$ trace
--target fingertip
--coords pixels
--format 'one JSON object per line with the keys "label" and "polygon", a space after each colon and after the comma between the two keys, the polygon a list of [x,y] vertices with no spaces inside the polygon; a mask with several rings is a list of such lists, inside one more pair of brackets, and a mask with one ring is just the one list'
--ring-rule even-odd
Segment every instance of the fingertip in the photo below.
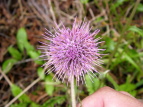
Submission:
{"label": "fingertip", "polygon": [[123,91],[118,91],[123,94],[131,97],[134,98],[132,95],[127,92]]}

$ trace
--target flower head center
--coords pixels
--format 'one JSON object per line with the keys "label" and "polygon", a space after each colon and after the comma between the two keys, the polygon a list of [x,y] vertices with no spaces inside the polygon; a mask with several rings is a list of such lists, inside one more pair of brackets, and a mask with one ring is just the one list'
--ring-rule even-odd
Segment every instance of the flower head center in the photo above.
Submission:
{"label": "flower head center", "polygon": [[72,59],[80,58],[82,53],[83,53],[82,47],[80,47],[78,43],[76,43],[73,41],[71,41],[68,45],[67,47],[66,56],[71,59],[74,60]]}

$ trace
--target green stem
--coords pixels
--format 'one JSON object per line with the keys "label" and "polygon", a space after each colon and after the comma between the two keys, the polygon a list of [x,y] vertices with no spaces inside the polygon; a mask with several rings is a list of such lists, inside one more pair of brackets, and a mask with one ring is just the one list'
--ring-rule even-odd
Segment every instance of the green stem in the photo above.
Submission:
{"label": "green stem", "polygon": [[75,94],[74,81],[74,76],[72,76],[71,79],[71,97],[72,107],[76,107],[76,103]]}
{"label": "green stem", "polygon": [[122,31],[117,43],[117,45],[116,45],[114,50],[109,57],[109,61],[106,67],[106,69],[108,69],[112,61],[112,59],[117,51],[118,48],[122,39],[123,39],[125,32],[130,24],[133,17],[134,17],[136,10],[137,7],[140,2],[140,0],[137,0],[132,12],[128,20],[127,21],[126,25],[125,26]]}

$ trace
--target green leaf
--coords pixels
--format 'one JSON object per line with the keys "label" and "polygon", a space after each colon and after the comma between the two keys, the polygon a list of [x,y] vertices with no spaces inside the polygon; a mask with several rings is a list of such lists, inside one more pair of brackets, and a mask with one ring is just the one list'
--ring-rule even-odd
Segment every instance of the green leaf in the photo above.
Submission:
{"label": "green leaf", "polygon": [[24,50],[25,44],[28,40],[27,39],[27,34],[25,28],[20,28],[17,33],[17,36],[16,36],[19,49],[23,52]]}
{"label": "green leaf", "polygon": [[97,19],[93,22],[97,23],[105,19],[102,17],[97,17]]}
{"label": "green leaf", "polygon": [[137,51],[138,50],[130,49],[126,49],[127,54],[132,58],[136,58],[141,56],[140,55]]}
{"label": "green leaf", "polygon": [[28,42],[27,35],[25,28],[20,28],[17,33],[17,41],[19,49],[23,52],[23,51],[25,48],[28,54],[30,51],[35,51],[34,47]]}
{"label": "green leaf", "polygon": [[[45,88],[48,95],[52,96],[54,91],[54,85],[52,84],[53,82],[52,77],[53,76],[50,75],[46,76],[45,81]],[[51,83],[51,84],[50,85],[50,83]]]}
{"label": "green leaf", "polygon": [[13,66],[17,61],[18,60],[14,59],[10,58],[12,59],[8,59],[3,62],[2,66],[2,70],[6,73],[8,73]]}
{"label": "green leaf", "polygon": [[126,79],[126,82],[123,84],[119,85],[118,89],[116,90],[121,91],[125,91],[129,93],[134,96],[136,96],[137,92],[135,89],[137,88],[136,85],[137,84],[132,84],[131,81],[131,77],[132,79],[131,75],[128,75]]}
{"label": "green leaf", "polygon": [[119,90],[117,91],[125,91],[129,93],[134,96],[136,95],[137,91],[135,91],[136,85],[134,84],[129,83],[125,83],[119,86]]}
{"label": "green leaf", "polygon": [[39,67],[37,70],[38,75],[42,80],[45,79],[45,74],[43,68]]}
{"label": "green leaf", "polygon": [[[127,50],[127,52],[125,52],[126,51],[120,48],[118,50],[120,54],[118,54],[118,56],[119,58],[116,58],[116,60],[113,62],[116,63],[116,65],[124,61],[126,61],[129,62],[132,66],[138,70],[141,71],[141,68],[136,64],[135,60],[133,60],[134,57],[140,56],[139,55],[137,55],[137,53],[134,51],[133,50]],[[114,64],[115,67],[115,64]],[[127,53],[127,52],[129,52]],[[134,54],[134,56],[133,55]],[[121,56],[123,56],[121,57]],[[133,57],[133,58],[132,57]]]}
{"label": "green leaf", "polygon": [[118,85],[114,79],[112,78],[113,77],[108,74],[106,76],[106,78],[107,78],[109,82],[111,82],[115,89],[117,90],[119,86]]}
{"label": "green leaf", "polygon": [[115,44],[115,43],[111,38],[107,37],[105,39],[106,46],[107,44],[107,49],[111,51],[114,50]]}
{"label": "green leaf", "polygon": [[140,3],[137,8],[137,11],[142,12],[143,12],[143,4]]}
{"label": "green leaf", "polygon": [[[11,87],[12,95],[15,97],[23,91],[21,88],[14,84],[12,84]],[[31,101],[27,95],[25,94],[24,94],[20,97],[19,98],[20,102],[24,102],[28,103],[31,102]]]}
{"label": "green leaf", "polygon": [[143,36],[143,30],[138,28],[135,26],[131,26],[131,28],[130,26],[128,30],[135,32],[142,36]]}
{"label": "green leaf", "polygon": [[81,0],[79,1],[83,4],[86,4],[90,1],[88,0]]}
{"label": "green leaf", "polygon": [[40,56],[38,52],[34,51],[29,51],[29,53],[28,53],[31,58],[34,59],[38,59],[34,61],[36,62],[35,63],[42,65],[43,63],[43,61],[38,61],[39,56]]}
{"label": "green leaf", "polygon": [[86,84],[87,84],[86,87],[89,94],[91,94],[95,92],[93,85],[89,77],[88,76],[88,75],[85,76]]}
{"label": "green leaf", "polygon": [[42,106],[37,104],[33,102],[32,102],[29,107],[40,107]]}
{"label": "green leaf", "polygon": [[26,103],[21,103],[17,104],[13,104],[9,107],[27,107],[29,105]]}
{"label": "green leaf", "polygon": [[22,55],[21,54],[18,50],[11,46],[9,48],[8,46],[8,51],[11,55],[12,57],[18,60],[21,60],[22,59]]}
{"label": "green leaf", "polygon": [[66,97],[64,96],[55,96],[57,97],[53,97],[51,98],[42,105],[42,107],[55,107],[55,105],[60,104],[62,104],[66,99]]}
{"label": "green leaf", "polygon": [[129,0],[117,0],[115,3],[114,2],[110,8],[112,11],[116,11],[116,8],[123,4],[125,2]]}
{"label": "green leaf", "polygon": [[129,62],[131,64],[138,70],[140,71],[140,68],[132,58],[125,52],[123,54],[125,60]]}
{"label": "green leaf", "polygon": [[140,81],[136,83],[136,87],[138,87],[143,86],[143,79],[141,80]]}
{"label": "green leaf", "polygon": [[[87,76],[86,74],[85,78],[86,82],[86,86],[87,90],[89,93],[90,94],[94,93],[96,90],[100,88],[100,80],[97,78],[95,78],[91,80],[91,79],[88,74]],[[92,81],[93,81],[93,82],[92,83]]]}
{"label": "green leaf", "polygon": [[27,53],[29,53],[31,51],[35,51],[34,47],[27,41],[26,41],[24,45],[24,46],[26,49]]}

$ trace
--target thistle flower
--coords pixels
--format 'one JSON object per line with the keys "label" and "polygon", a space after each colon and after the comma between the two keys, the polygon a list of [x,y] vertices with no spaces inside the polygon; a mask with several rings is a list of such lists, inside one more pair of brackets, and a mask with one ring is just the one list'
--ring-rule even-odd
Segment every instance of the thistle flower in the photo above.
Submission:
{"label": "thistle flower", "polygon": [[98,44],[102,42],[97,42],[101,39],[99,38],[94,39],[94,37],[99,31],[98,29],[91,33],[90,34],[91,29],[89,27],[90,22],[83,22],[77,23],[76,18],[73,24],[72,29],[68,28],[66,28],[63,24],[62,28],[58,28],[58,30],[55,30],[55,34],[53,34],[49,31],[46,28],[46,31],[44,35],[43,35],[46,40],[50,41],[50,43],[49,44],[45,43],[41,43],[45,45],[40,47],[43,51],[43,55],[40,57],[44,57],[45,61],[46,59],[47,61],[44,65],[48,71],[47,70],[48,73],[53,72],[55,72],[55,77],[56,77],[64,82],[65,78],[68,78],[68,81],[70,81],[72,76],[74,76],[75,77],[77,82],[82,81],[83,84],[84,80],[84,75],[87,74],[88,74],[91,79],[95,76],[94,72],[98,72],[97,71],[94,66],[96,65],[100,65],[100,59],[99,59],[101,55],[98,51],[103,50],[98,48]]}

